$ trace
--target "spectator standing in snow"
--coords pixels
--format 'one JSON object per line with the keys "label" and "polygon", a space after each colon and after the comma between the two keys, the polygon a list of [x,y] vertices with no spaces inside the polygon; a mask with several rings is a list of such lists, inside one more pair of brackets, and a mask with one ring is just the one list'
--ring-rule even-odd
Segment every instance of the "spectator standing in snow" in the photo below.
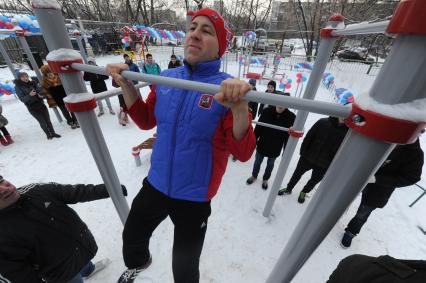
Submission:
{"label": "spectator standing in snow", "polygon": [[17,80],[14,80],[16,93],[19,99],[24,103],[28,110],[31,115],[39,122],[40,126],[45,133],[48,139],[57,138],[62,137],[56,133],[50,120],[50,117],[47,109],[43,102],[43,95],[44,95],[42,87],[34,81],[30,81],[28,74],[25,72],[21,72],[17,71]]}
{"label": "spectator standing in snow", "polygon": [[195,283],[200,281],[199,262],[209,217],[211,212],[210,201],[216,194],[227,164],[230,153],[242,161],[247,161],[251,156],[255,147],[255,138],[251,124],[247,101],[238,99],[252,89],[247,82],[236,79],[229,79],[230,75],[220,72],[220,60],[231,37],[223,19],[215,10],[204,8],[195,13],[186,36],[184,49],[185,55],[184,67],[163,71],[161,76],[183,79],[188,79],[221,85],[221,91],[215,95],[158,85],[153,85],[152,90],[144,102],[133,85],[118,74],[122,71],[128,69],[126,65],[116,64],[107,66],[115,81],[120,84],[131,117],[141,129],[151,129],[157,125],[157,136],[151,159],[151,166],[148,176],[143,182],[143,187],[133,201],[131,210],[123,232],[123,253],[124,261],[128,269],[119,278],[118,283],[134,282],[137,275],[151,264],[152,258],[149,249],[149,242],[153,232],[162,221],[169,216],[174,225],[173,262],[173,274],[175,283]]}
{"label": "spectator standing in snow", "polygon": [[341,243],[342,247],[347,248],[351,246],[352,240],[360,231],[370,215],[375,209],[384,207],[387,203],[392,194],[396,188],[409,186],[418,182],[421,178],[424,161],[424,154],[420,146],[419,138],[414,143],[405,145],[397,145],[376,173],[371,177],[362,193],[362,197],[360,205],[354,218],[352,218],[345,230]]}
{"label": "spectator standing in snow", "polygon": [[11,144],[14,142],[10,134],[6,128],[5,126],[8,124],[8,120],[2,114],[2,106],[0,103],[0,143],[4,146],[6,146]]}
{"label": "spectator standing in snow", "polygon": [[[146,74],[154,75],[158,75],[161,73],[161,69],[159,65],[156,62],[155,64],[153,58],[152,54],[149,54],[149,52],[146,56],[146,61],[142,69],[142,72]],[[152,89],[152,85],[149,85],[150,89]]]}
{"label": "spectator standing in snow", "polygon": [[56,104],[60,109],[63,115],[67,121],[67,124],[73,129],[80,127],[74,114],[74,113],[68,111],[63,100],[66,96],[66,93],[59,77],[58,74],[53,73],[48,65],[43,65],[40,70],[43,75],[42,85],[45,90],[45,92],[50,94],[53,98],[55,100]]}
{"label": "spectator standing in snow", "polygon": [[[88,72],[84,72],[84,76],[83,77],[85,81],[90,81],[90,85],[93,93],[100,93],[108,90],[105,81],[106,80],[110,78],[108,76],[96,74]],[[102,100],[98,100],[97,102],[99,109],[98,117],[103,115],[104,113],[103,103]],[[115,115],[115,113],[112,108],[109,98],[105,98],[106,103],[109,109],[110,114]],[[94,58],[89,56],[88,60],[88,64],[91,65],[97,66]]]}
{"label": "spectator standing in snow", "polygon": [[[17,188],[0,175],[0,228],[0,278],[6,282],[21,283],[39,283],[46,282],[83,283],[83,277],[88,278],[106,266],[108,260],[102,260],[93,265],[91,261],[97,251],[97,246],[94,238],[87,226],[79,217],[75,211],[67,205],[81,202],[86,202],[110,197],[104,185],[65,185],[53,183],[41,184],[31,184]],[[122,185],[123,193],[127,195],[126,189]]]}
{"label": "spectator standing in snow", "polygon": [[[288,132],[259,125],[256,125],[254,132],[256,137],[256,145],[257,143],[255,160],[251,177],[247,179],[246,183],[250,185],[257,179],[260,168],[264,158],[267,157],[267,165],[263,176],[262,187],[265,191],[268,187],[268,181],[271,175],[274,165],[276,159],[280,154],[283,148],[287,143],[289,136]],[[268,106],[262,113],[259,119],[260,122],[287,128],[292,127],[296,116],[286,108],[279,106]],[[289,96],[289,93],[283,94]]]}
{"label": "spectator standing in snow", "polygon": [[[276,82],[272,80],[270,80],[267,85],[267,90],[264,92],[278,94],[278,92],[276,90]],[[258,114],[260,117],[262,113],[264,108],[268,107],[268,105],[265,106],[265,105],[261,103],[259,106],[258,110]]]}
{"label": "spectator standing in snow", "polygon": [[300,151],[300,157],[295,170],[286,188],[281,189],[278,193],[280,195],[287,194],[291,194],[293,189],[305,172],[312,170],[311,178],[306,184],[300,193],[298,199],[298,203],[303,203],[307,194],[320,182],[332,161],[346,134],[348,129],[341,118],[330,117],[319,119],[308,132],[302,143]]}
{"label": "spectator standing in snow", "polygon": [[170,61],[168,65],[168,69],[176,68],[182,66],[182,63],[178,60],[177,59],[176,55],[172,54],[174,55],[171,55]]}
{"label": "spectator standing in snow", "polygon": [[[120,107],[120,111],[118,116],[119,122],[122,126],[126,126],[128,123],[128,116],[127,112],[128,110],[124,99],[122,94],[119,94],[118,96]],[[125,61],[125,63],[128,67],[128,70],[131,71],[139,73],[140,71],[138,66],[134,63],[133,62],[128,54],[124,54],[123,57]],[[112,84],[113,86],[118,88],[119,86],[113,78]],[[138,82],[133,80],[133,84],[137,84]]]}

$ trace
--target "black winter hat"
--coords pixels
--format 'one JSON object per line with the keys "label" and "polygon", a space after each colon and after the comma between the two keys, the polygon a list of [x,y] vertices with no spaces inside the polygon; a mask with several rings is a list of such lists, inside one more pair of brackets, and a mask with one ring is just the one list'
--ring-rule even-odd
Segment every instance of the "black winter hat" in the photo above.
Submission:
{"label": "black winter hat", "polygon": [[274,87],[275,90],[276,88],[276,82],[274,80],[270,80],[272,81],[269,81],[267,85],[269,86],[270,85]]}

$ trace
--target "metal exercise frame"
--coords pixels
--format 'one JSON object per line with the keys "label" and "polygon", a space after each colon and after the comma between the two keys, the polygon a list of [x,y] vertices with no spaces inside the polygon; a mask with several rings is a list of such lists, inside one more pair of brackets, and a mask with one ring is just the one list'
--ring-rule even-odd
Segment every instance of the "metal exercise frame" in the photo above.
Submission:
{"label": "metal exercise frame", "polygon": [[[312,100],[316,93],[324,70],[339,32],[349,31],[344,35],[364,33],[368,33],[369,29],[363,25],[341,29],[343,17],[339,15],[332,15],[326,28],[321,30],[321,42],[317,59],[307,85],[303,99],[284,96],[272,96],[261,92],[249,91],[243,99],[267,104],[299,109],[293,128],[289,129],[290,138],[288,142],[263,214],[269,216],[276,196],[298,140],[303,135],[303,128],[309,111],[321,114],[345,118],[349,131],[316,193],[313,197],[266,282],[270,283],[283,282],[290,282],[313,252],[327,235],[346,209],[366,184],[369,178],[379,167],[397,143],[405,144],[415,140],[426,123],[401,120],[360,107],[355,103],[351,106],[344,106]],[[369,93],[369,97],[381,104],[392,105],[411,102],[417,99],[426,99],[426,80],[420,78],[426,77],[426,60],[418,60],[425,57],[426,41],[426,27],[422,22],[422,15],[426,14],[426,0],[407,0],[400,3],[386,31],[396,35],[392,49]],[[74,99],[67,100],[67,106],[75,111],[85,137],[123,223],[128,212],[127,203],[121,193],[120,183],[93,110],[96,105],[95,96],[87,94],[86,88],[78,71],[85,71],[108,75],[104,67],[81,64],[82,60],[55,59],[51,64],[65,70],[60,75],[67,93]],[[35,8],[35,13],[50,51],[62,48],[72,49],[65,27],[61,11],[54,8]],[[121,74],[127,79],[216,94],[221,86],[125,71]],[[384,32],[385,23],[380,26],[375,25],[371,32]],[[343,170],[346,174],[337,174]]]}

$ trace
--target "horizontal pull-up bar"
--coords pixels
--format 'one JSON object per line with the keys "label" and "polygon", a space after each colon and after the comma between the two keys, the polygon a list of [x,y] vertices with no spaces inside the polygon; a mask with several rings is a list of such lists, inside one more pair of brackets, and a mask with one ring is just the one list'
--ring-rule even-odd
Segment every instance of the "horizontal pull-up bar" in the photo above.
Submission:
{"label": "horizontal pull-up bar", "polygon": [[390,22],[389,20],[385,21],[384,21],[372,23],[364,22],[356,24],[349,25],[344,29],[339,30],[339,29],[334,30],[330,33],[334,36],[340,36],[361,35],[365,35],[381,33],[385,33],[388,26]]}
{"label": "horizontal pull-up bar", "polygon": [[[109,90],[95,94],[95,99],[98,101],[107,98],[112,97],[123,93],[121,88],[122,87],[110,90]],[[145,87],[149,85],[148,83],[140,83],[135,85],[135,88],[139,89]]]}
{"label": "horizontal pull-up bar", "polygon": [[[273,95],[262,92],[254,91],[249,91],[242,99],[272,105],[278,105],[290,108],[309,111],[320,114],[343,118],[347,118],[351,112],[351,107],[330,103],[292,97],[281,95]],[[212,84],[205,83],[186,80],[140,73],[129,71],[123,71],[122,74],[125,78],[136,81],[143,81],[152,84],[164,85],[179,88],[190,90],[199,91],[211,94],[215,94],[220,92],[220,86]],[[107,72],[105,67],[95,66],[78,63],[72,63],[71,67],[76,70],[89,72],[98,74],[111,75]]]}
{"label": "horizontal pull-up bar", "polygon": [[285,127],[278,126],[271,124],[255,121],[253,119],[252,123],[257,125],[266,127],[279,130],[287,132],[289,131],[289,128],[285,128]]}

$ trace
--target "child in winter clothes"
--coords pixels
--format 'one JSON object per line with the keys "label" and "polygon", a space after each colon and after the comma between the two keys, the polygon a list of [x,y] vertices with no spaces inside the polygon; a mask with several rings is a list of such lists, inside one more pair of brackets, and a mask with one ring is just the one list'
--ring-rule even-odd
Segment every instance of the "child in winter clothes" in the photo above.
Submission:
{"label": "child in winter clothes", "polygon": [[[251,177],[247,179],[246,183],[250,185],[257,179],[260,168],[264,158],[268,157],[267,164],[263,177],[262,187],[265,191],[268,187],[268,181],[271,175],[274,165],[275,159],[279,156],[289,137],[288,132],[257,125],[254,131],[256,138],[256,144],[257,146],[255,160]],[[259,122],[270,124],[282,127],[289,128],[293,125],[295,118],[295,114],[290,111],[286,108],[279,106],[270,106],[264,109],[259,119]],[[289,96],[289,93],[284,94]]]}
{"label": "child in winter clothes", "polygon": [[171,55],[171,57],[170,61],[168,65],[168,69],[171,69],[176,68],[182,66],[182,63],[178,60],[177,59],[176,55],[172,54],[174,55]]}
{"label": "child in winter clothes", "polygon": [[58,74],[53,73],[48,65],[43,65],[40,69],[43,75],[42,85],[46,92],[50,94],[53,98],[60,109],[63,115],[67,121],[67,124],[71,126],[72,129],[79,127],[77,120],[74,114],[69,112],[68,111],[63,100],[64,97],[66,97],[66,94]]}
{"label": "child in winter clothes", "polygon": [[5,126],[8,124],[8,120],[2,115],[2,107],[0,104],[0,143],[5,146],[6,146],[13,143],[14,142],[12,138],[7,130]]}
{"label": "child in winter clothes", "polygon": [[[278,94],[278,92],[276,90],[276,82],[272,80],[270,80],[267,85],[267,89],[266,92],[269,93],[273,93]],[[261,116],[263,109],[267,107],[267,105],[265,106],[264,104],[260,104],[259,107],[258,111],[258,115]]]}
{"label": "child in winter clothes", "polygon": [[[86,81],[90,81],[90,85],[93,93],[100,93],[108,90],[105,81],[109,78],[108,76],[96,74],[88,72],[84,72],[84,74],[83,79]],[[99,109],[98,117],[103,115],[104,113],[102,100],[97,101]],[[106,103],[109,109],[110,114],[115,115],[115,113],[112,108],[111,102],[110,102],[109,98],[105,98]],[[94,58],[89,56],[88,60],[88,64],[91,65],[97,66]]]}

